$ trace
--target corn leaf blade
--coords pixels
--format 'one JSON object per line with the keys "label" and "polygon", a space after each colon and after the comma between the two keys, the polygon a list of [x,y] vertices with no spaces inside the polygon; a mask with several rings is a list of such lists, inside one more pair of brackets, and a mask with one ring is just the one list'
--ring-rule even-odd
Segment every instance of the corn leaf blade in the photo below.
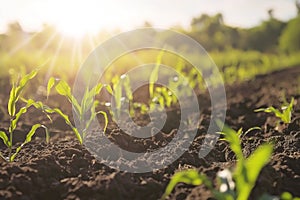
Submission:
{"label": "corn leaf blade", "polygon": [[61,95],[66,96],[71,102],[71,89],[68,84],[68,83],[62,80],[60,81],[59,81],[55,88],[56,88],[56,91]]}
{"label": "corn leaf blade", "polygon": [[161,199],[165,199],[172,191],[179,182],[184,183],[192,185],[199,185],[206,181],[206,177],[204,175],[200,175],[196,170],[187,170],[185,171],[177,172],[171,179]]}
{"label": "corn leaf blade", "polygon": [[263,144],[257,148],[243,164],[241,168],[242,169],[236,169],[235,174],[237,185],[237,195],[238,193],[237,199],[239,200],[248,199],[250,194],[252,190],[255,185],[257,178],[262,168],[267,164],[269,160],[273,150],[273,146],[269,144]]}
{"label": "corn leaf blade", "polygon": [[41,127],[41,124],[36,124],[34,125],[33,125],[31,129],[26,136],[26,138],[24,142],[17,148],[15,153],[10,157],[10,160],[11,162],[14,161],[15,158],[25,144],[26,144],[32,140],[32,137],[35,133],[38,128]]}
{"label": "corn leaf blade", "polygon": [[5,145],[8,147],[12,146],[11,145],[9,140],[5,132],[1,131],[0,132],[0,137]]}
{"label": "corn leaf blade", "polygon": [[51,77],[48,82],[47,87],[47,99],[49,97],[51,90],[55,84],[56,81],[54,77]]}
{"label": "corn leaf blade", "polygon": [[153,98],[154,92],[154,85],[156,81],[157,83],[158,78],[159,68],[162,62],[162,58],[164,53],[164,51],[161,51],[158,56],[156,62],[156,64],[150,75],[149,82],[149,90],[150,98]]}
{"label": "corn leaf blade", "polygon": [[13,85],[11,90],[10,93],[8,104],[8,112],[10,116],[14,116],[16,111],[15,102],[16,104],[16,89],[15,85]]}
{"label": "corn leaf blade", "polygon": [[238,132],[237,132],[226,125],[223,126],[223,124],[219,121],[217,121],[218,126],[221,128],[223,127],[223,129],[221,133],[224,135],[226,141],[228,141],[231,149],[236,155],[238,159],[243,159],[243,155],[239,138],[239,135],[242,130],[241,128]]}

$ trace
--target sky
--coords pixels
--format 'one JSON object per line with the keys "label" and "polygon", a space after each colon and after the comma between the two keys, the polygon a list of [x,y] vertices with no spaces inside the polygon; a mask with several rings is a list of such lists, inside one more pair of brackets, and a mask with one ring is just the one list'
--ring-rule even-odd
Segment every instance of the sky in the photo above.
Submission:
{"label": "sky", "polygon": [[8,22],[19,21],[23,28],[30,31],[40,29],[45,23],[54,25],[63,31],[73,33],[82,31],[91,32],[95,32],[104,29],[110,29],[119,28],[126,30],[142,26],[146,20],[156,27],[167,28],[171,26],[180,25],[184,27],[188,27],[192,18],[205,14],[215,14],[219,12],[223,14],[225,23],[233,26],[250,27],[258,24],[263,20],[268,19],[267,9],[274,8],[274,16],[284,21],[296,16],[295,0],[104,0],[9,0],[0,0],[0,32],[4,31]]}

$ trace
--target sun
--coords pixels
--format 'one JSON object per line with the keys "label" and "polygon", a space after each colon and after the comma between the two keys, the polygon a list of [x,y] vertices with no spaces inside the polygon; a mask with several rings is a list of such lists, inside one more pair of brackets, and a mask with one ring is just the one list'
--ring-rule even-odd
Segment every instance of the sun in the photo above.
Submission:
{"label": "sun", "polygon": [[105,11],[99,9],[104,6],[102,1],[90,0],[82,1],[84,0],[72,1],[65,0],[60,2],[56,4],[55,13],[52,14],[56,16],[55,25],[59,32],[66,36],[76,38],[80,38],[88,34],[96,34],[104,25],[104,23],[108,23]]}
{"label": "sun", "polygon": [[90,19],[85,19],[83,18],[79,19],[73,18],[69,20],[63,20],[59,23],[56,26],[59,32],[63,35],[67,37],[76,38],[74,39],[79,39],[87,35],[96,34],[99,30],[100,29],[98,25],[96,24],[91,24],[89,20]]}

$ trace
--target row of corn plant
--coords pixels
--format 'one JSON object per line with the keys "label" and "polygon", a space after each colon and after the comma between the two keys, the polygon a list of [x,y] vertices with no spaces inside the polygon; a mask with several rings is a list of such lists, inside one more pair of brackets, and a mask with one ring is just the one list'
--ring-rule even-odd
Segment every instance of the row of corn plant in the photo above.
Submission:
{"label": "row of corn plant", "polygon": [[[46,139],[49,143],[49,135],[47,127],[41,124],[35,124],[28,133],[26,139],[14,153],[12,152],[13,142],[13,133],[21,116],[26,113],[29,107],[34,107],[42,111],[52,121],[50,114],[55,113],[62,117],[75,134],[81,145],[89,127],[98,114],[102,114],[105,120],[104,131],[105,133],[108,122],[108,117],[105,111],[96,111],[96,108],[99,104],[99,102],[93,98],[100,93],[104,87],[114,98],[114,102],[116,106],[116,112],[110,112],[114,115],[120,115],[121,111],[121,105],[125,97],[130,106],[130,115],[133,116],[135,108],[140,108],[144,112],[152,111],[157,103],[163,108],[166,106],[169,107],[177,102],[177,98],[173,95],[171,91],[165,87],[156,87],[155,84],[158,79],[159,68],[161,63],[164,52],[161,52],[157,58],[156,65],[150,76],[149,83],[149,89],[150,99],[149,106],[138,103],[133,103],[133,95],[131,89],[129,77],[124,75],[112,79],[112,86],[100,83],[91,89],[87,88],[80,102],[72,95],[72,92],[70,87],[66,81],[57,79],[51,77],[48,82],[47,87],[47,99],[54,87],[57,93],[67,98],[68,101],[72,104],[76,119],[79,121],[80,127],[77,127],[73,124],[68,115],[58,108],[52,108],[39,101],[34,101],[32,98],[27,100],[21,97],[22,92],[29,81],[37,75],[38,70],[34,70],[30,73],[25,75],[14,83],[15,78],[11,78],[12,86],[8,103],[8,114],[10,117],[10,125],[8,128],[8,136],[4,131],[0,131],[0,136],[4,143],[9,148],[9,155],[7,160],[1,153],[0,156],[1,158],[12,162],[17,154],[26,143],[30,142],[33,136],[38,128],[44,128],[46,133]],[[173,84],[173,90],[177,89],[182,82],[178,80],[172,80]],[[16,109],[16,105],[20,99],[27,104],[18,110]],[[183,62],[179,62],[178,68],[183,68]],[[125,95],[123,98],[123,88],[125,91]]]}
{"label": "row of corn plant", "polygon": [[[8,136],[4,131],[0,131],[0,136],[4,143],[9,148],[9,154],[7,159],[0,153],[0,158],[13,161],[16,155],[26,143],[30,142],[32,137],[38,128],[44,128],[46,133],[46,140],[49,141],[49,135],[48,130],[43,124],[35,124],[28,133],[26,139],[15,152],[12,151],[13,133],[21,116],[26,113],[29,107],[34,107],[43,111],[48,117],[51,120],[50,114],[56,113],[61,116],[74,132],[81,145],[92,122],[98,114],[102,114],[105,120],[104,128],[104,132],[106,131],[108,120],[106,112],[102,111],[95,111],[100,102],[93,98],[100,93],[103,88],[104,88],[113,96],[116,107],[116,112],[112,112],[113,115],[120,115],[122,107],[121,106],[124,97],[126,98],[130,106],[130,115],[134,116],[134,109],[138,107],[145,112],[152,111],[157,103],[159,104],[161,108],[169,107],[178,102],[177,99],[172,90],[181,95],[189,95],[187,94],[182,94],[178,91],[179,85],[190,84],[191,87],[196,87],[196,82],[200,80],[198,70],[190,70],[187,74],[186,72],[184,60],[180,58],[176,67],[184,76],[189,77],[188,80],[197,80],[189,83],[185,83],[185,80],[178,77],[172,77],[169,81],[169,86],[171,90],[166,87],[160,86],[154,86],[158,79],[159,68],[162,62],[164,53],[162,50],[157,58],[156,64],[150,75],[149,82],[149,91],[150,97],[149,106],[134,102],[130,84],[130,79],[126,74],[112,79],[112,86],[99,83],[91,89],[87,87],[83,96],[80,102],[72,95],[71,89],[67,82],[63,80],[59,80],[54,78],[50,78],[47,85],[47,99],[53,87],[57,93],[67,98],[67,99],[73,106],[76,119],[79,121],[80,127],[76,127],[71,121],[68,115],[58,108],[51,108],[43,103],[41,102],[36,102],[32,99],[26,100],[20,97],[27,83],[36,76],[39,70],[34,70],[30,73],[16,80],[12,79],[12,87],[10,93],[8,104],[8,114],[10,118],[10,124],[8,128]],[[291,114],[294,102],[293,98],[289,104],[285,101],[282,107],[282,112],[272,107],[254,110],[257,112],[272,112],[285,123],[290,123],[291,119]],[[26,105],[17,110],[17,102],[21,99],[26,103]],[[123,98],[123,88],[125,91],[125,95]]]}
{"label": "row of corn plant", "polygon": [[[40,110],[47,115],[47,116],[52,122],[51,114],[56,113],[64,119],[67,125],[69,125],[80,143],[82,144],[87,131],[92,122],[98,114],[102,114],[105,120],[104,131],[105,133],[108,122],[107,114],[103,111],[95,111],[100,101],[94,100],[94,96],[100,93],[103,88],[106,88],[112,95],[112,90],[110,86],[99,83],[91,89],[86,89],[81,102],[78,102],[74,96],[72,95],[70,86],[65,81],[52,78],[49,79],[47,87],[47,99],[53,86],[59,94],[67,98],[70,103],[74,106],[76,116],[82,126],[78,128],[72,123],[68,115],[58,108],[52,108],[46,105],[42,102],[31,99],[26,99],[22,98],[22,93],[29,82],[32,79],[38,74],[38,68],[20,78],[12,81],[12,88],[11,88],[7,107],[8,115],[10,119],[10,123],[7,130],[8,134],[4,131],[0,131],[0,137],[8,149],[8,156],[5,156],[0,152],[0,160],[12,162],[25,144],[29,143],[39,127],[45,129],[46,138],[46,142],[49,143],[49,137],[50,139],[48,128],[42,124],[35,124],[27,134],[24,142],[13,151],[13,142],[14,132],[21,117],[27,112],[30,107],[34,107]],[[20,99],[25,105],[18,109],[18,102],[21,106]]]}

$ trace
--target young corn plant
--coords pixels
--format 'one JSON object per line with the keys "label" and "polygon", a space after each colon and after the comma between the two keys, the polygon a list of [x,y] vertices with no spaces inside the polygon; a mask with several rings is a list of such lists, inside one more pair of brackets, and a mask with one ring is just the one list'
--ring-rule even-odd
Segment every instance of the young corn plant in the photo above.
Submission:
{"label": "young corn plant", "polygon": [[107,114],[103,111],[95,111],[97,106],[100,102],[98,100],[94,100],[94,96],[100,93],[104,86],[108,92],[112,94],[112,90],[110,86],[100,83],[95,86],[91,89],[87,88],[86,89],[81,101],[79,103],[77,100],[71,93],[71,89],[67,82],[63,80],[58,80],[52,77],[48,80],[47,91],[47,97],[48,97],[52,88],[55,87],[57,93],[67,98],[70,103],[72,104],[77,118],[81,127],[77,128],[73,125],[68,116],[59,109],[58,108],[52,109],[49,108],[45,110],[48,113],[56,113],[60,115],[65,121],[67,125],[69,125],[75,134],[80,143],[82,144],[85,137],[88,129],[89,129],[92,122],[96,117],[99,114],[103,115],[105,121],[104,128],[104,134],[106,130],[108,123],[108,119]]}
{"label": "young corn plant", "polygon": [[273,107],[273,106],[266,108],[262,108],[254,110],[255,112],[259,112],[272,113],[280,120],[284,123],[287,124],[291,123],[291,119],[293,110],[294,102],[294,98],[292,98],[290,103],[287,103],[286,100],[284,102],[281,107],[281,112],[280,110]]}
{"label": "young corn plant", "polygon": [[[239,200],[248,199],[252,189],[255,185],[258,176],[261,170],[268,162],[271,156],[273,149],[273,145],[269,144],[263,144],[258,147],[248,158],[245,158],[243,154],[238,132],[242,132],[242,128],[237,132],[229,127],[225,125],[221,134],[224,135],[225,140],[229,143],[230,147],[235,154],[237,158],[237,162],[236,167],[233,173],[233,178],[235,182],[236,186],[236,190],[234,197]],[[221,128],[221,123],[218,122],[218,123]]]}
{"label": "young corn plant", "polygon": [[166,107],[164,106],[169,107],[173,104],[177,102],[177,98],[176,97],[168,88],[164,87],[156,87],[155,90],[154,94],[154,98],[152,99],[152,103],[150,103],[150,110],[152,110],[154,109],[154,105],[153,103],[157,103],[159,104],[161,109],[165,108]]}
{"label": "young corn plant", "polygon": [[[243,135],[246,135],[250,132],[254,130],[261,130],[261,128],[259,127],[253,127],[249,129],[246,131],[244,133],[242,128],[240,128],[236,133],[236,134],[239,138]],[[222,138],[219,139],[221,140],[223,140],[227,141],[226,137]],[[226,135],[222,132],[219,133],[224,136]]]}
{"label": "young corn plant", "polygon": [[161,51],[158,56],[156,60],[156,64],[150,75],[149,80],[149,91],[150,99],[153,99],[154,97],[154,84],[157,82],[158,78],[159,68],[162,62],[162,58],[164,54],[164,51]]}
{"label": "young corn plant", "polygon": [[[165,199],[172,191],[176,184],[180,182],[188,184],[197,185],[204,184],[212,193],[214,197],[219,200],[245,200],[249,198],[251,191],[255,185],[258,176],[261,170],[268,162],[271,156],[272,152],[273,146],[269,144],[265,144],[261,145],[247,158],[244,157],[242,150],[240,141],[239,136],[242,132],[242,128],[238,132],[226,126],[225,125],[222,132],[220,133],[224,135],[224,139],[229,142],[230,147],[235,154],[237,158],[237,163],[235,168],[233,172],[226,169],[218,173],[218,178],[219,188],[215,189],[213,186],[212,181],[210,181],[206,175],[200,174],[195,170],[182,171],[177,173],[173,176],[164,193],[161,199]],[[222,127],[222,123],[217,122],[221,128]]]}
{"label": "young corn plant", "polygon": [[0,152],[0,157],[4,160],[11,162],[12,162],[25,144],[29,143],[32,139],[32,137],[35,133],[38,128],[44,128],[46,133],[46,141],[48,144],[49,140],[49,135],[48,130],[45,126],[40,124],[36,124],[32,126],[30,131],[27,133],[25,141],[19,146],[16,149],[14,153],[13,150],[13,134],[17,126],[17,124],[21,116],[27,112],[28,108],[32,106],[33,104],[29,102],[23,107],[21,107],[18,111],[17,108],[17,104],[21,97],[21,95],[25,87],[31,79],[32,79],[37,75],[38,71],[39,70],[35,70],[30,73],[25,75],[15,82],[12,83],[12,87],[10,93],[8,103],[8,114],[10,118],[10,124],[8,130],[9,135],[8,137],[4,131],[0,131],[0,137],[5,145],[6,145],[9,151],[9,153],[8,158],[5,158]]}
{"label": "young corn plant", "polygon": [[[124,74],[120,76],[121,77],[115,76],[112,80],[112,84],[113,88],[111,92],[112,96],[113,94],[115,104],[116,112],[111,113],[114,115],[118,115],[115,117],[120,117],[122,109],[121,109],[123,101],[128,101],[129,105],[129,112],[130,116],[133,116],[134,115],[133,96],[130,84],[130,80],[128,76],[125,74]],[[126,97],[127,98],[123,97],[123,89],[124,87]]]}
{"label": "young corn plant", "polygon": [[215,190],[213,187],[212,182],[208,179],[206,175],[202,174],[199,174],[197,170],[191,169],[193,170],[188,170],[182,171],[175,173],[171,179],[171,180],[167,186],[165,191],[161,199],[162,200],[166,199],[166,197],[170,195],[172,191],[178,183],[183,183],[196,186],[203,184],[208,187],[209,190],[213,191]]}
{"label": "young corn plant", "polygon": [[[158,80],[159,68],[162,62],[162,58],[164,54],[164,51],[161,51],[157,57],[156,62],[156,64],[150,75],[149,80],[149,88],[150,104],[149,102],[150,111],[154,111],[156,104],[159,104],[161,109],[165,108],[165,106],[168,107],[177,102],[177,99],[175,95],[167,88],[163,86],[156,86],[155,88],[155,84]],[[178,61],[178,65],[177,67],[181,69],[183,66],[182,59]],[[175,88],[172,89],[176,89],[176,86]]]}

